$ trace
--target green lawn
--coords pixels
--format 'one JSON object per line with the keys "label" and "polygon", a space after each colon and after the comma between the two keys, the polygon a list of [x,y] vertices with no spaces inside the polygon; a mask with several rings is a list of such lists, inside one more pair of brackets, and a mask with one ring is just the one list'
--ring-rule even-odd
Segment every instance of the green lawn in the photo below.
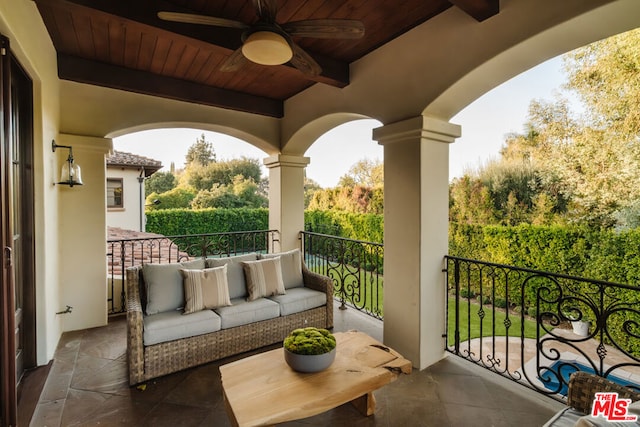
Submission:
{"label": "green lawn", "polygon": [[[459,308],[460,312],[460,338],[461,342],[471,339],[480,337],[480,324],[481,318],[478,314],[480,309],[480,305],[474,302],[470,303],[465,299],[461,299]],[[491,305],[484,306],[485,315],[482,321],[482,336],[486,337],[493,335],[493,329],[494,319]],[[449,298],[448,323],[448,345],[454,345],[455,317],[455,298]],[[507,336],[505,323],[506,312],[495,310],[495,336]],[[509,330],[509,336],[520,337],[521,322],[520,315],[511,313],[508,318],[511,323]],[[525,318],[524,332],[525,338],[535,338],[537,325],[535,321]]]}
{"label": "green lawn", "polygon": [[[367,286],[371,286],[370,281],[377,277],[377,292],[373,292],[376,298],[372,298],[372,292],[368,291],[364,302],[360,301],[356,305],[366,311],[376,312],[376,305],[382,317],[383,313],[383,277],[351,267],[347,270],[342,266],[338,266],[328,273],[334,279],[343,279],[346,285],[356,285],[357,281],[356,276],[360,276],[361,280],[367,282]],[[464,341],[480,337],[480,317],[478,313],[481,306],[473,301],[470,305],[466,299],[460,299],[460,340]],[[448,344],[453,345],[455,322],[455,298],[449,298],[448,329]],[[493,332],[493,320],[490,304],[484,308],[486,313],[482,323],[482,336],[491,336]],[[503,312],[495,310],[496,336],[506,336],[505,320],[507,315]],[[509,336],[520,336],[521,315],[512,313],[509,317],[510,323]],[[524,334],[526,338],[535,338],[537,323],[529,318],[525,318]],[[309,269],[321,274],[326,274],[321,268],[313,265]],[[470,323],[468,323],[469,311],[471,312]]]}
{"label": "green lawn", "polygon": [[[323,268],[311,265],[310,270],[320,274],[327,275],[339,283],[342,282],[347,292],[346,298],[347,303],[351,303],[369,313],[378,313],[381,318],[383,315],[383,276],[361,269],[350,266],[346,267],[341,265],[334,266],[326,273]],[[351,292],[357,293],[360,288],[358,285],[366,287],[368,289],[364,294],[364,301],[358,300],[357,295],[350,295]],[[337,290],[334,294],[338,299],[341,296]]]}

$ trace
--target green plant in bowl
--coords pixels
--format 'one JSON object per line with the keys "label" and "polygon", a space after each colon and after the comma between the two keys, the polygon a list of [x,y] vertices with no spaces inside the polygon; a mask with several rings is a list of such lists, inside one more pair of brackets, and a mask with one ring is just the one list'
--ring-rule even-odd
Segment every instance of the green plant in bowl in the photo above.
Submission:
{"label": "green plant in bowl", "polygon": [[335,358],[336,342],[335,336],[325,329],[312,327],[294,329],[284,341],[285,359],[288,365],[296,371],[303,372],[318,372],[327,368],[332,364]]}
{"label": "green plant in bowl", "polygon": [[334,336],[326,329],[311,327],[307,327],[293,330],[290,334],[284,341],[284,347],[289,351],[296,354],[311,355],[316,355],[329,352],[336,347],[336,341]]}

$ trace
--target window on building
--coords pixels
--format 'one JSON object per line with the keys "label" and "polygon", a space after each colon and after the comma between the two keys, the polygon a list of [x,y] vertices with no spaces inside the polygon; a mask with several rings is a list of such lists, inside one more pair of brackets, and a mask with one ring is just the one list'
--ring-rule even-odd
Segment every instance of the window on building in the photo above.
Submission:
{"label": "window on building", "polygon": [[123,208],[123,180],[120,178],[107,178],[107,208]]}

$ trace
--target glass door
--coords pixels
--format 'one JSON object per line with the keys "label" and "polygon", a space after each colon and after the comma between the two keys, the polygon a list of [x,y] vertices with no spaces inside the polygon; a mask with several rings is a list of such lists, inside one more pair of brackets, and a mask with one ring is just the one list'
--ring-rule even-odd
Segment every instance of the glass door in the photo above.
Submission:
{"label": "glass door", "polygon": [[33,160],[33,93],[31,80],[10,53],[8,40],[0,36],[0,103],[2,115],[2,126],[0,130],[0,163],[1,167],[0,204],[2,255],[3,272],[1,278],[0,308],[2,321],[0,327],[0,426],[11,426],[17,424],[17,403],[19,399],[20,382],[26,369],[36,366],[35,339],[35,281]]}

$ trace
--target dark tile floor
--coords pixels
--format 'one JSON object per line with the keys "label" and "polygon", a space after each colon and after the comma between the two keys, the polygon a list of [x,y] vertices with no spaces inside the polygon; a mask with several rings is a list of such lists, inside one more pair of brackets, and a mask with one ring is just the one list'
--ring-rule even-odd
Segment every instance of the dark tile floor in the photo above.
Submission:
{"label": "dark tile floor", "polygon": [[[145,389],[128,387],[127,380],[125,319],[114,319],[105,327],[65,333],[58,346],[52,367],[30,424],[35,427],[40,426],[229,426],[220,389],[219,366],[246,355],[227,359],[147,382]],[[560,408],[561,404],[457,358],[451,356],[423,371],[416,370],[375,392],[377,411],[372,417],[364,417],[348,404],[318,416],[286,424],[290,426],[450,426],[540,426]],[[335,331],[361,330],[382,341],[382,323],[351,310],[336,310]]]}

